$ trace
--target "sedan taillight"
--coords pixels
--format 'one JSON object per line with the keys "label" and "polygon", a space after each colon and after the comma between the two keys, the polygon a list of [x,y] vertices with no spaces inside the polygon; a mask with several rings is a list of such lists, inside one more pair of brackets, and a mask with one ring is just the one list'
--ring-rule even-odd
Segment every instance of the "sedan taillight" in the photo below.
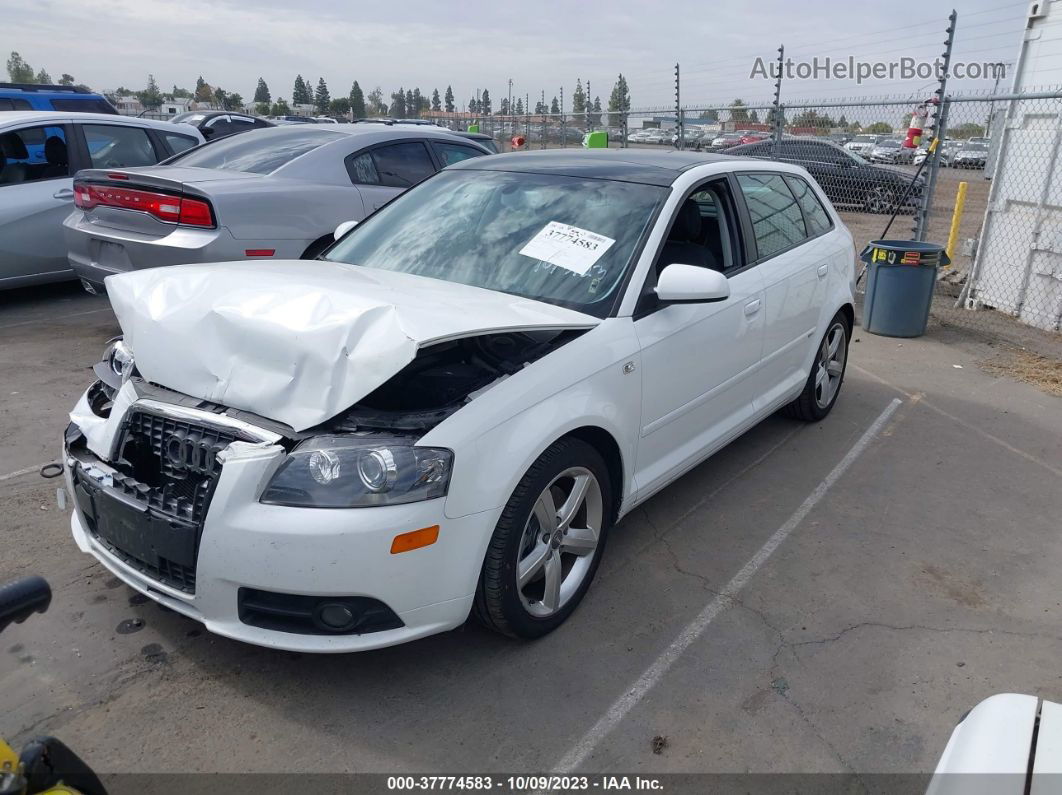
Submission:
{"label": "sedan taillight", "polygon": [[213,228],[215,224],[211,207],[208,201],[138,189],[81,183],[75,185],[74,203],[79,209],[88,210],[102,206],[145,212],[163,222],[196,227]]}

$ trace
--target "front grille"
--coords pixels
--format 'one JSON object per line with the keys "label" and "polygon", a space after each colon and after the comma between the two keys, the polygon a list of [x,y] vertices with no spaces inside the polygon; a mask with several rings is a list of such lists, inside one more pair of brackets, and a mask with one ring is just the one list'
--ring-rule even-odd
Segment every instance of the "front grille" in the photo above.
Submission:
{"label": "front grille", "polygon": [[[110,480],[105,483],[89,477],[79,468],[75,475],[75,497],[92,533],[112,554],[147,576],[186,593],[195,592],[197,554],[204,521],[222,467],[216,455],[242,436],[233,431],[133,408],[125,419]],[[72,444],[70,451],[86,457],[91,454]]]}
{"label": "front grille", "polygon": [[114,478],[114,485],[130,497],[169,516],[200,522],[204,517],[221,468],[216,455],[238,438],[229,431],[166,417],[134,409],[127,419],[117,466],[123,477]]}

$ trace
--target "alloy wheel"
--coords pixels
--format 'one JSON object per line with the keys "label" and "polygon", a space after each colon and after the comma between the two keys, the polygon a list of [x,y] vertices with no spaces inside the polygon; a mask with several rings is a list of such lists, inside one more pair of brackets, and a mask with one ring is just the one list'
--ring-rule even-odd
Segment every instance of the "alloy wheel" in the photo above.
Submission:
{"label": "alloy wheel", "polygon": [[846,354],[846,330],[843,324],[835,323],[824,337],[817,360],[815,382],[815,400],[818,407],[823,410],[829,407],[840,387],[844,369]]}
{"label": "alloy wheel", "polygon": [[521,601],[528,613],[539,618],[549,617],[559,611],[576,593],[590,570],[598,544],[604,516],[601,486],[592,471],[582,467],[573,467],[560,472],[537,498],[523,531],[516,570],[516,583]]}

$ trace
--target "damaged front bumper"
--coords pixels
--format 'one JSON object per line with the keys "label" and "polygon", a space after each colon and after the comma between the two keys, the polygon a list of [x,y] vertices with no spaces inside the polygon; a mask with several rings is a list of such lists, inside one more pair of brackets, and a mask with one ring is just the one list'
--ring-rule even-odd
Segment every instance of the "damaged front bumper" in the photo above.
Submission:
{"label": "damaged front bumper", "polygon": [[[495,510],[454,519],[444,516],[444,498],[400,505],[347,509],[298,508],[260,503],[261,493],[287,454],[284,437],[276,432],[218,412],[161,402],[138,393],[136,381],[128,381],[118,391],[106,417],[90,404],[91,388],[74,409],[64,443],[67,491],[75,498],[71,526],[75,541],[124,582],[159,603],[202,623],[213,633],[268,647],[307,652],[345,652],[388,646],[454,628],[466,620],[472,601],[481,558],[479,540],[488,537],[497,519]],[[438,524],[438,542],[397,555],[391,552],[394,536]],[[129,439],[139,433],[148,462],[133,472],[126,458]],[[151,468],[165,472],[163,487]],[[346,626],[335,615],[351,617]]]}

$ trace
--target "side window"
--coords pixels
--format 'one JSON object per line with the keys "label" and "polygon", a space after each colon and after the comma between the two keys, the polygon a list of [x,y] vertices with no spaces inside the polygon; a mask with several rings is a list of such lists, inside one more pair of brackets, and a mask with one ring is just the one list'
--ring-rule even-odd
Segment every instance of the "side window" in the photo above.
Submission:
{"label": "side window", "polygon": [[363,153],[363,154],[351,156],[347,158],[347,167],[350,178],[355,184],[374,185],[380,185],[380,179],[373,159],[371,153]]}
{"label": "side window", "polygon": [[474,148],[457,144],[447,143],[434,141],[432,144],[439,158],[445,167],[466,159],[482,156],[484,153]]}
{"label": "side window", "polygon": [[752,222],[759,258],[765,258],[796,245],[803,241],[807,236],[802,212],[794,196],[780,175],[763,173],[738,175],[738,179]]}
{"label": "side window", "polygon": [[234,132],[233,126],[227,117],[219,116],[205,124],[202,130],[204,137],[212,140],[226,136]]}
{"label": "side window", "polygon": [[724,182],[716,181],[695,189],[679,206],[656,264],[657,275],[666,266],[677,263],[704,267],[723,272],[734,264],[730,232],[732,225],[728,220],[729,192]]}
{"label": "side window", "polygon": [[52,109],[58,111],[63,111],[104,113],[113,115],[117,112],[106,100],[95,98],[68,99],[58,98],[53,98],[51,101]]}
{"label": "side window", "polygon": [[27,100],[16,98],[0,98],[0,111],[7,111],[14,110],[18,111],[27,110],[32,110],[32,106]]}
{"label": "side window", "polygon": [[0,135],[0,186],[69,176],[70,172],[66,133],[62,126],[37,126],[6,132]]}
{"label": "side window", "polygon": [[199,142],[195,139],[189,136],[174,133],[164,132],[162,135],[173,154],[182,152],[197,146]]}
{"label": "side window", "polygon": [[266,128],[272,126],[267,122],[261,119],[256,118],[253,123],[256,128]]}
{"label": "side window", "polygon": [[387,186],[406,188],[416,184],[435,172],[435,167],[425,146],[419,142],[407,142],[378,147],[370,151],[379,177],[379,184]]}
{"label": "side window", "polygon": [[87,125],[82,125],[92,167],[99,168],[109,168],[153,165],[159,161],[146,130],[138,127],[113,125]]}
{"label": "side window", "polygon": [[243,117],[231,117],[230,123],[231,125],[230,134],[246,132],[254,129],[255,125],[253,120]]}
{"label": "side window", "polygon": [[827,212],[809,184],[804,179],[786,174],[785,179],[803,212],[805,222],[809,236],[816,236],[829,231],[832,227],[832,223]]}

